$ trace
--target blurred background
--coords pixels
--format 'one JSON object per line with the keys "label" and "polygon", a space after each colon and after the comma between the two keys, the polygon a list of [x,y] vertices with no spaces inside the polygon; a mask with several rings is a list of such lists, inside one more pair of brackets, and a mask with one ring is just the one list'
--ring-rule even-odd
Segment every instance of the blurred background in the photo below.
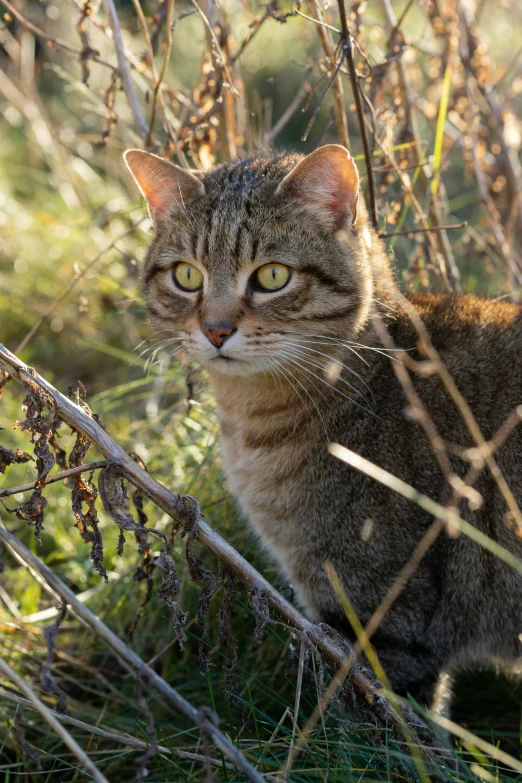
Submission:
{"label": "blurred background", "polygon": [[[119,2],[111,23],[112,0],[3,0],[0,9],[0,340],[62,391],[79,379],[86,387],[88,404],[123,447],[138,454],[152,473],[174,491],[197,496],[207,520],[278,587],[291,594],[247,530],[223,485],[214,405],[200,371],[163,350],[147,321],[138,283],[139,268],[151,236],[151,223],[121,158],[126,147],[141,147],[200,170],[265,149],[307,152],[324,143],[345,143],[357,160],[368,204],[372,202],[362,134],[367,138],[377,229],[383,234],[403,289],[457,290],[519,301],[521,290],[522,6],[514,0],[384,0],[347,5],[347,21],[353,40],[354,75],[339,46],[339,7],[329,0],[308,0],[298,5],[276,0],[267,5],[233,0]],[[180,569],[179,603],[189,613],[188,644],[180,652],[164,605],[154,594],[159,578],[141,559],[133,541],[117,556],[118,529],[99,511],[108,584],[103,583],[75,526],[67,488],[58,483],[48,488],[42,545],[37,547],[31,529],[13,513],[24,495],[11,495],[0,508],[1,518],[115,630],[192,701],[215,706],[230,737],[267,771],[276,774],[289,752],[296,690],[296,641],[284,626],[268,625],[266,640],[257,646],[248,595],[237,589],[231,635],[220,639],[214,603],[202,645],[211,664],[200,674],[197,662],[202,629],[196,618],[199,589],[187,577],[181,540],[173,540]],[[88,632],[67,617],[60,633],[53,670],[75,716],[144,738],[148,719],[138,704],[133,683]],[[338,706],[318,728],[287,779],[298,781],[417,780],[419,774],[405,745]],[[42,623],[52,617],[52,601],[27,571],[5,555],[0,585],[0,652],[37,687],[46,651]],[[74,758],[28,709],[16,717],[16,706],[0,696],[0,774],[6,780],[83,781]],[[460,677],[453,718],[519,758],[522,745],[521,687],[517,675],[508,680],[493,671]],[[128,781],[140,773],[139,753],[105,740],[95,744],[79,731],[76,735],[111,781]],[[160,754],[148,764],[152,781],[242,780],[224,766],[211,774],[199,764]],[[459,770],[438,769],[439,780],[477,780],[514,779],[515,774],[485,759],[472,743],[461,744]],[[22,418],[22,391],[8,382],[0,406],[0,443],[31,452],[29,437],[12,426]],[[201,752],[199,734],[151,697],[159,740]],[[317,674],[310,659],[297,713],[302,726],[317,701]],[[11,467],[0,485],[17,486],[35,478],[30,463]],[[145,504],[153,526],[170,530],[171,520]],[[62,426],[59,443],[69,453],[74,440]],[[119,56],[124,58],[132,88],[127,88]],[[362,108],[358,112],[352,85],[356,81]],[[225,679],[234,660],[234,679]]]}

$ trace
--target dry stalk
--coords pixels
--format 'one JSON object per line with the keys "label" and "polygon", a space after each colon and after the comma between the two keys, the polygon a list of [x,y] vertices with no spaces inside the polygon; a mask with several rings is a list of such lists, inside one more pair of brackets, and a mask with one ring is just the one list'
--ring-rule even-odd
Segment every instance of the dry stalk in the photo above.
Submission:
{"label": "dry stalk", "polygon": [[288,123],[299,108],[303,99],[310,89],[309,75],[312,69],[311,66],[307,71],[304,80],[287,108],[278,120],[273,126],[269,133],[265,136],[263,148],[269,147],[275,139]]}
{"label": "dry stalk", "polygon": [[140,106],[134,87],[127,58],[125,53],[122,34],[118,15],[114,4],[114,0],[103,0],[104,6],[112,32],[120,76],[127,101],[131,109],[137,131],[142,139],[146,139],[148,135],[148,127]]}
{"label": "dry stalk", "polygon": [[[148,665],[92,612],[84,604],[80,602],[72,591],[26,547],[0,523],[0,540],[39,576],[40,583],[70,607],[71,611],[89,627],[115,654],[125,668],[131,672],[140,680],[146,683],[151,690],[156,690],[166,702],[172,705],[212,740],[223,753],[239,770],[243,772],[251,783],[263,783],[263,779],[245,758],[219,730],[214,720],[215,716],[209,717],[208,712],[194,707]],[[20,688],[19,682],[24,682],[17,678],[16,684],[29,699],[29,689]],[[99,783],[107,783],[104,777]]]}
{"label": "dry stalk", "polygon": [[108,463],[105,461],[94,461],[47,477],[43,483],[38,481],[19,486],[0,489],[0,498],[6,497],[32,490],[38,483],[42,486],[46,486],[53,483],[64,480],[72,476],[82,473],[87,473],[105,467]]}
{"label": "dry stalk", "polygon": [[372,223],[376,230],[378,226],[377,219],[377,211],[371,152],[366,131],[366,126],[362,104],[361,96],[354,62],[352,41],[348,27],[344,0],[338,0],[338,4],[341,23],[341,40],[343,52],[346,59],[349,74],[356,108],[364,154],[368,184],[369,215]]}
{"label": "dry stalk", "polygon": [[3,658],[0,657],[0,672],[8,679],[27,697],[28,701],[32,704],[34,709],[38,711],[53,730],[74,754],[77,758],[82,766],[87,770],[97,783],[109,783],[109,782],[65,728],[62,725],[53,712],[47,708],[30,687],[27,683],[16,674]]}
{"label": "dry stalk", "polygon": [[[55,46],[63,50],[80,58],[82,54],[82,50],[78,49],[59,38],[50,35],[25,18],[8,0],[4,2],[1,3],[7,8],[10,14],[14,17],[29,31],[39,38],[41,38],[50,45]],[[101,58],[96,52],[90,52],[89,58],[98,63],[114,71],[116,70],[115,66]]]}
{"label": "dry stalk", "polygon": [[[422,147],[420,137],[406,64],[400,57],[397,61],[397,68],[402,101],[401,101],[414,142],[413,148],[417,165],[421,164]],[[439,236],[440,241],[439,247],[445,261],[451,286],[455,291],[460,289],[460,275],[446,230],[442,229]],[[390,0],[381,0],[381,6],[390,42],[395,37],[410,6],[407,5],[398,23]],[[435,226],[440,226],[442,222],[440,210],[434,196],[430,201],[429,210],[431,219]],[[420,181],[424,190],[428,189],[429,181],[425,167],[421,165],[420,172]]]}
{"label": "dry stalk", "polygon": [[[110,741],[119,743],[140,750],[147,750],[150,745],[134,737],[120,734],[93,725],[54,710],[48,710],[60,723],[73,726],[91,735]],[[203,764],[209,763],[215,767],[223,768],[223,763],[227,770],[234,771],[235,767],[231,763],[175,748],[158,745],[156,750],[167,755],[174,755],[181,759]],[[0,688],[0,698],[5,699],[21,706],[36,710],[32,701],[20,697],[15,694]],[[273,776],[265,775],[264,780],[273,780]]]}
{"label": "dry stalk", "polygon": [[522,515],[515,498],[504,477],[480,429],[468,403],[459,390],[455,382],[442,361],[419,314],[405,296],[404,297],[395,287],[391,292],[399,305],[404,308],[422,341],[424,351],[433,363],[434,367],[459,413],[499,489],[513,518],[514,522],[522,529]]}
{"label": "dry stalk", "polygon": [[[165,53],[159,76],[156,72],[153,56],[152,45],[149,38],[148,43],[150,44],[149,57],[155,80],[155,84],[152,99],[149,129],[145,143],[147,149],[150,145],[153,132],[156,112],[156,107],[162,83],[164,79],[170,59],[172,48],[172,25],[174,4],[174,0],[167,0],[166,23],[166,42]],[[138,0],[135,0],[135,6],[138,5],[141,11]]]}
{"label": "dry stalk", "polygon": [[[350,150],[350,144],[346,114],[344,107],[344,92],[341,74],[336,74],[333,84],[336,124],[339,141],[346,149]],[[324,23],[324,18],[322,10],[318,0],[310,0],[311,9],[315,14],[317,19],[321,24],[317,25],[317,31],[329,65],[329,69],[334,72],[337,66],[336,62],[335,51],[331,32]]]}

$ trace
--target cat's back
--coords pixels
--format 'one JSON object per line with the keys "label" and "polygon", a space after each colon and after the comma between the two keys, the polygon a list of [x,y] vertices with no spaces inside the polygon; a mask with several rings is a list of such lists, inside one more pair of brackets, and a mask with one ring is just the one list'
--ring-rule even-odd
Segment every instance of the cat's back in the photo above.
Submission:
{"label": "cat's back", "polygon": [[[440,351],[460,345],[473,349],[478,344],[500,341],[506,348],[519,346],[522,335],[522,306],[499,299],[489,299],[473,295],[413,293],[405,297],[420,317],[435,347]],[[402,318],[397,319],[397,336],[401,339],[413,333],[420,335],[409,314],[405,312]]]}
{"label": "cat's back", "polygon": [[[422,321],[420,331],[412,318],[412,313],[405,310],[391,323],[390,330],[396,345],[407,350],[410,356],[417,361],[429,360],[429,352],[424,344],[423,329],[462,396],[466,399],[477,418],[485,428],[484,436],[489,437],[502,422],[522,401],[522,306],[501,300],[488,299],[470,295],[432,294],[409,294],[406,298]],[[440,419],[447,418],[447,389],[441,397],[434,391],[444,387],[439,374],[434,366],[433,379],[423,384],[428,405],[444,405],[444,411],[438,411]]]}

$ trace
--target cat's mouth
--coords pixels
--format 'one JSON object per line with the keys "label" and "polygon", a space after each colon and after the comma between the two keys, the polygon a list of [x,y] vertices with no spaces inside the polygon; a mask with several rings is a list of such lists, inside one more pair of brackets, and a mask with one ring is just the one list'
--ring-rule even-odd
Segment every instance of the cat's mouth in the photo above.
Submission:
{"label": "cat's mouth", "polygon": [[239,359],[235,356],[230,356],[225,353],[220,353],[216,356],[213,356],[210,361],[214,362],[220,359],[225,362],[232,363],[232,362],[241,364],[242,362],[244,365],[245,359]]}

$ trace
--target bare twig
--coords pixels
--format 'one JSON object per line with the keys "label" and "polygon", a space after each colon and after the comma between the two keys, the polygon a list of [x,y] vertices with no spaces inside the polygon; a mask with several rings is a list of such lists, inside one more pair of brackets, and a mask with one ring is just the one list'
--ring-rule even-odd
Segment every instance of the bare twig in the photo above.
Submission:
{"label": "bare twig", "polygon": [[435,232],[459,229],[466,227],[468,224],[467,220],[460,223],[451,225],[435,226],[428,226],[416,229],[407,229],[394,232],[380,232],[379,235],[382,238],[387,238],[395,236],[415,234],[431,232]]}
{"label": "bare twig", "polygon": [[148,135],[148,127],[140,106],[134,87],[127,58],[125,54],[123,40],[118,15],[114,4],[114,0],[103,0],[104,7],[107,15],[110,27],[112,31],[118,64],[118,68],[122,81],[123,89],[125,93],[128,103],[133,115],[137,131],[142,138],[146,139]]}
{"label": "bare twig", "polygon": [[[105,467],[108,463],[105,461],[96,461],[72,468],[56,474],[47,477],[39,486],[45,486],[68,478],[75,475],[83,472],[88,473],[97,469]],[[34,489],[39,480],[35,480],[34,482],[19,486],[0,489],[0,498],[26,492]]]}
{"label": "bare twig", "polygon": [[338,62],[335,66],[327,84],[313,112],[309,122],[301,138],[301,141],[306,141],[317,116],[326,97],[332,85],[338,77],[343,61],[342,55]]}
{"label": "bare twig", "polygon": [[291,102],[279,119],[274,125],[268,134],[266,135],[263,146],[265,148],[271,145],[274,140],[284,128],[298,109],[302,100],[307,93],[310,86],[308,77],[312,69],[308,68],[306,73],[305,78]]}
{"label": "bare twig", "polygon": [[[39,28],[27,19],[7,0],[2,0],[2,4],[8,9],[9,13],[19,21],[22,25],[36,36],[45,40],[49,44],[53,45],[61,49],[78,57],[82,56],[82,50],[70,45],[61,39],[52,36]],[[114,71],[116,70],[115,66],[101,58],[95,52],[91,52],[89,58],[103,66],[107,67]]]}
{"label": "bare twig", "polygon": [[[146,44],[150,70],[154,85],[158,85],[159,79],[154,58],[154,51],[151,38],[143,11],[139,0],[132,0]],[[162,89],[157,90],[157,98],[163,118],[164,127],[174,146],[179,161],[182,167],[188,168],[188,162],[180,146],[178,138],[174,129],[168,118]],[[151,119],[149,125],[149,137],[153,130],[154,122],[154,118],[151,111]]]}
{"label": "bare twig", "polygon": [[341,75],[337,73],[337,66],[334,46],[331,32],[324,23],[324,18],[322,10],[318,0],[309,0],[312,6],[318,21],[322,23],[317,28],[318,34],[331,70],[336,72],[333,84],[336,122],[339,141],[346,149],[350,149],[347,118],[344,106],[344,93]]}
{"label": "bare twig", "polygon": [[[38,574],[44,585],[57,595],[70,607],[74,614],[89,626],[94,632],[116,655],[127,669],[134,673],[152,689],[157,690],[165,701],[173,706],[209,737],[218,747],[252,783],[262,783],[263,779],[245,758],[219,730],[213,720],[205,712],[196,708],[182,696],[149,666],[117,636],[92,612],[82,603],[78,601],[74,593],[26,547],[0,524],[0,540]],[[99,783],[107,783],[104,777]],[[24,690],[25,695],[30,698],[29,693]]]}
{"label": "bare twig", "polygon": [[376,230],[378,226],[377,219],[377,211],[374,180],[373,175],[371,152],[366,131],[366,127],[359,86],[353,56],[353,48],[350,33],[348,27],[344,0],[338,0],[338,4],[341,22],[341,37],[343,52],[346,59],[358,118],[364,153],[368,184],[369,213],[372,224]]}
{"label": "bare twig", "polygon": [[24,694],[34,707],[42,716],[52,729],[69,748],[97,783],[110,783],[107,779],[63,726],[57,718],[55,713],[48,709],[24,680],[18,676],[2,657],[0,657],[0,672],[7,678]]}
{"label": "bare twig", "polygon": [[404,308],[422,341],[424,351],[434,364],[434,366],[455,406],[459,412],[469,432],[480,452],[505,501],[507,506],[519,528],[522,529],[522,515],[515,498],[485,440],[469,405],[459,390],[454,380],[446,368],[432,342],[429,334],[419,314],[407,299],[395,288],[391,293],[400,305]]}
{"label": "bare twig", "polygon": [[[417,164],[421,164],[421,151],[420,138],[416,116],[414,110],[414,103],[406,65],[401,57],[397,62],[397,68],[402,101],[401,101],[411,133],[415,142],[413,149]],[[439,247],[445,262],[451,286],[455,291],[460,289],[460,274],[446,233],[443,229],[439,235]],[[409,2],[401,15],[398,23],[390,0],[381,0],[381,5],[390,42],[392,41],[410,7]],[[431,218],[434,225],[440,225],[442,221],[439,208],[434,197],[431,197],[429,209]],[[428,185],[428,178],[426,168],[422,165],[420,171],[420,181],[425,190]]]}
{"label": "bare twig", "polygon": [[[95,736],[141,750],[147,750],[150,745],[134,737],[120,734],[93,725],[54,710],[47,710],[62,723],[68,724]],[[236,768],[229,762],[224,762],[220,759],[214,759],[198,754],[176,748],[157,745],[158,751],[167,755],[173,755],[182,759],[202,764],[209,763],[213,766],[222,768],[224,763],[226,769],[232,771]],[[21,706],[36,710],[34,705],[30,700],[20,697],[15,694],[0,688],[0,699],[5,699]],[[264,775],[265,780],[273,780],[273,776]]]}
{"label": "bare twig", "polygon": [[[174,0],[167,0],[166,23],[166,45],[164,58],[159,76],[155,76],[155,85],[152,100],[149,129],[145,144],[146,148],[150,145],[152,132],[153,133],[158,95],[162,85],[170,59],[172,47],[172,24],[174,4]],[[153,58],[151,62],[151,67],[155,67]]]}

